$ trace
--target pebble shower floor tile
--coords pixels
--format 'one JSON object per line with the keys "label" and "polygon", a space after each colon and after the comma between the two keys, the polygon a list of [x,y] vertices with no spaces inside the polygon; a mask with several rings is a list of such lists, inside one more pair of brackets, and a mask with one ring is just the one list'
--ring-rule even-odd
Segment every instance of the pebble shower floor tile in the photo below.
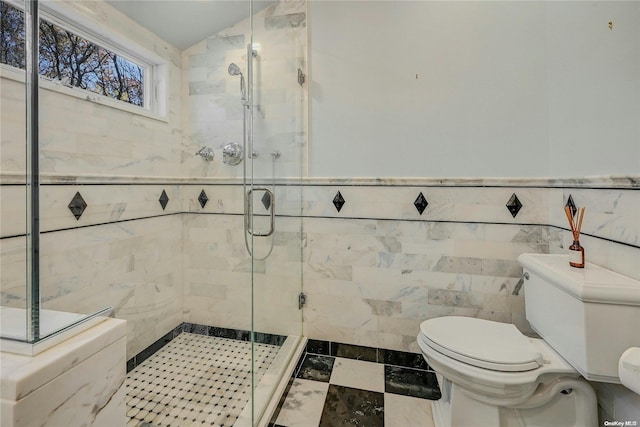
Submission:
{"label": "pebble shower floor tile", "polygon": [[[182,333],[156,353],[130,372],[126,379],[128,427],[183,426],[232,426],[250,399],[251,393],[251,342],[186,333]],[[256,367],[255,382],[259,382],[278,352],[279,346],[263,344],[254,344]]]}

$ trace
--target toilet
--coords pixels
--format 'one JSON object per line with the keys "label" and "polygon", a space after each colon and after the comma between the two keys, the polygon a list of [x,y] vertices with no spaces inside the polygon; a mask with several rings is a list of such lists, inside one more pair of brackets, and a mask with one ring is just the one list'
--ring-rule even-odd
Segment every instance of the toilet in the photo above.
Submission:
{"label": "toilet", "polygon": [[551,254],[523,254],[518,259],[524,271],[526,319],[541,338],[533,338],[523,335],[514,325],[468,317],[448,316],[422,321],[417,341],[425,359],[435,372],[443,397],[431,403],[436,427],[513,427],[519,426],[594,427],[598,425],[596,396],[588,380],[620,384],[618,366],[621,355],[629,348],[640,344],[640,328],[620,326],[640,324],[640,282],[589,263],[582,269],[570,268],[567,256]]}

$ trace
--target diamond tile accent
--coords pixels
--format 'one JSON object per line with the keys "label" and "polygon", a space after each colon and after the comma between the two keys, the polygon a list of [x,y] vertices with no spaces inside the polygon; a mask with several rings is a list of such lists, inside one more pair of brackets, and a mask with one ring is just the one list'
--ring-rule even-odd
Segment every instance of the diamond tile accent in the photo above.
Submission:
{"label": "diamond tile accent", "polygon": [[268,211],[271,205],[271,198],[269,193],[267,192],[265,192],[261,200],[266,210]]}
{"label": "diamond tile accent", "polygon": [[160,205],[164,211],[169,201],[169,198],[164,189],[163,189],[162,193],[159,199]]}
{"label": "diamond tile accent", "polygon": [[522,207],[522,205],[517,196],[514,192],[506,205],[512,216],[514,219]]}
{"label": "diamond tile accent", "polygon": [[424,196],[422,192],[420,192],[418,196],[414,202],[414,206],[415,206],[421,216],[428,205],[428,202]]}
{"label": "diamond tile accent", "polygon": [[333,200],[333,204],[339,213],[343,206],[346,202],[340,192],[341,191],[338,191]]}
{"label": "diamond tile accent", "polygon": [[208,198],[204,190],[202,190],[198,198],[198,200],[202,208],[204,208],[209,199]]}
{"label": "diamond tile accent", "polygon": [[565,206],[567,206],[569,207],[573,217],[574,216],[575,216],[577,212],[577,208],[571,195],[569,195],[569,197]]}
{"label": "diamond tile accent", "polygon": [[70,202],[68,207],[77,220],[79,220],[87,206],[85,201],[79,192],[76,193]]}

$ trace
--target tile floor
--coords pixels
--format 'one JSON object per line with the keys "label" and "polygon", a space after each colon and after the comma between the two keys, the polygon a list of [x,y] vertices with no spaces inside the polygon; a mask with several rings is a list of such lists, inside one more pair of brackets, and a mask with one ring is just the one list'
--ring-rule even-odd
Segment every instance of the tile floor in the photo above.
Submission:
{"label": "tile floor", "polygon": [[[251,397],[251,342],[189,333],[182,333],[128,373],[126,380],[128,426],[150,427],[163,426],[232,426]],[[262,377],[275,357],[280,347],[268,344],[255,344],[254,351],[256,359],[256,383]]]}
{"label": "tile floor", "polygon": [[[433,427],[430,401],[441,397],[434,374],[420,355],[328,342],[309,340],[288,387],[272,420],[271,427],[335,427],[342,426]],[[250,399],[251,391],[251,375],[250,342],[242,340],[182,332],[130,371],[126,379],[128,427],[232,426]],[[278,352],[279,346],[271,344],[255,344],[254,350],[257,363],[256,381],[262,377]]]}
{"label": "tile floor", "polygon": [[297,369],[271,426],[276,427],[333,427],[342,426],[433,427],[430,400],[440,399],[440,393],[435,376],[420,355],[316,341],[310,340],[303,358]]}

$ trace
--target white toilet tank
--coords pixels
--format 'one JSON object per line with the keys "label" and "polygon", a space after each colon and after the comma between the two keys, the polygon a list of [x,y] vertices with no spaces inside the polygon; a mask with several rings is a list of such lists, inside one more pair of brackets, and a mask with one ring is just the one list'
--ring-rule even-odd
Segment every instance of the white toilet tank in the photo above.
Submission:
{"label": "white toilet tank", "polygon": [[538,334],[588,380],[619,383],[618,370],[618,361],[623,352],[630,347],[640,346],[640,282],[587,262],[584,269],[570,267],[568,257],[564,255],[548,254],[523,254],[517,257],[525,272],[525,296],[526,318]]}

